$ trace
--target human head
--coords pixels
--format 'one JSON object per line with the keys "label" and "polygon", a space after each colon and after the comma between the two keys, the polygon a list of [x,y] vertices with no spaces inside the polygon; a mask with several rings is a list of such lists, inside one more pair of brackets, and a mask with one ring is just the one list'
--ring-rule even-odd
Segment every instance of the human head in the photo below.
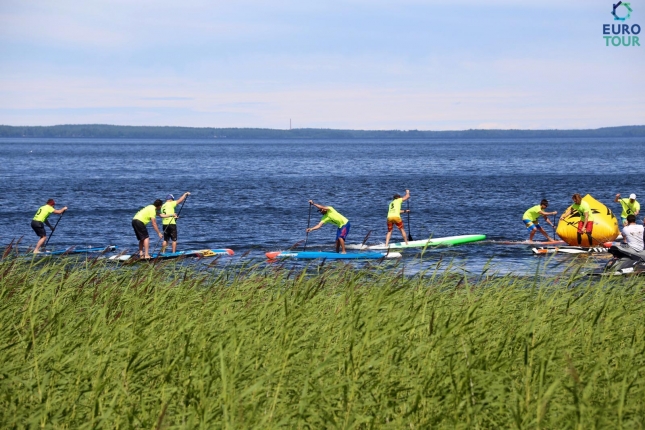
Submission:
{"label": "human head", "polygon": [[632,203],[633,203],[633,202],[636,198],[636,194],[632,193],[633,194],[630,194],[629,198]]}
{"label": "human head", "polygon": [[394,200],[402,197],[397,193],[398,194],[394,194],[393,199]]}
{"label": "human head", "polygon": [[540,205],[544,207],[544,208],[548,207],[549,202],[548,201],[547,199],[542,199],[540,203]]}
{"label": "human head", "polygon": [[49,199],[46,203],[46,204],[51,206],[53,207],[55,206],[55,202],[54,199]]}
{"label": "human head", "polygon": [[578,193],[577,193],[572,196],[572,201],[573,199],[574,203],[579,205],[581,203],[582,199],[581,195]]}
{"label": "human head", "polygon": [[627,219],[628,224],[631,224],[636,222],[636,216],[632,214],[631,214],[629,215],[628,215],[626,219]]}
{"label": "human head", "polygon": [[156,200],[155,200],[153,204],[157,209],[161,208],[161,207],[163,204],[162,200],[158,199]]}
{"label": "human head", "polygon": [[168,194],[166,197],[166,200],[174,200],[174,196],[172,194]]}

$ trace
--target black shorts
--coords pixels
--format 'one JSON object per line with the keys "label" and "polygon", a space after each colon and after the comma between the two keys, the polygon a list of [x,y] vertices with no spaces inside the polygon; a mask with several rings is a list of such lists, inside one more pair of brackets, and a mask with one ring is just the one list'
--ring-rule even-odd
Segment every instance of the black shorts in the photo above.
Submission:
{"label": "black shorts", "polygon": [[32,228],[38,236],[42,238],[47,236],[44,223],[39,221],[32,220],[31,222],[31,226]]}
{"label": "black shorts", "polygon": [[169,241],[171,240],[176,242],[177,240],[177,228],[176,224],[169,224],[163,226],[163,231],[164,241]]}
{"label": "black shorts", "polygon": [[139,241],[149,238],[148,230],[147,229],[145,225],[142,221],[135,219],[132,220],[132,225],[135,232],[136,236]]}

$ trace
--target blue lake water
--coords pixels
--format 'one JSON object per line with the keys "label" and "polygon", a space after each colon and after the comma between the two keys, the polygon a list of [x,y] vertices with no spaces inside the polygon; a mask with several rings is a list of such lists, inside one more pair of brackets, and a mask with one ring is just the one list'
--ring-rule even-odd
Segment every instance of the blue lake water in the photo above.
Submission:
{"label": "blue lake water", "polygon": [[[588,193],[617,211],[613,195],[635,193],[645,201],[645,164],[641,162],[645,147],[644,138],[590,139],[550,139],[461,140],[457,139],[412,141],[382,140],[162,140],[42,139],[0,139],[0,204],[4,211],[0,219],[0,244],[24,235],[23,244],[33,245],[38,240],[29,225],[36,209],[53,197],[58,207],[70,207],[49,244],[57,248],[78,245],[116,245],[133,250],[138,246],[130,222],[138,209],[171,192],[178,198],[184,191],[192,192],[178,221],[179,249],[230,247],[245,258],[262,258],[263,252],[287,248],[304,239],[310,199],[333,206],[350,220],[352,227],[347,243],[360,243],[370,230],[369,244],[385,241],[387,206],[394,193],[411,190],[411,231],[415,239],[466,234],[487,234],[488,242],[430,251],[428,259],[455,258],[467,269],[477,272],[490,261],[499,272],[530,273],[546,259],[532,256],[529,247],[500,245],[493,241],[528,239],[521,218],[524,211],[544,198],[551,200],[550,210],[565,211],[573,192]],[[332,250],[336,228],[328,225],[309,235],[309,248]],[[402,263],[417,267],[414,252],[406,253]],[[320,218],[314,211],[312,225]],[[401,240],[395,228],[393,240]]]}

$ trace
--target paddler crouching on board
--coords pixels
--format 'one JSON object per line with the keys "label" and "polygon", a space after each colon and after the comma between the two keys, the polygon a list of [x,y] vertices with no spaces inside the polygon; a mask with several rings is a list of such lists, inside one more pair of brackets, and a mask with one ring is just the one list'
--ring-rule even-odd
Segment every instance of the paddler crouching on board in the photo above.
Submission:
{"label": "paddler crouching on board", "polygon": [[51,214],[62,214],[69,208],[65,207],[57,210],[54,207],[56,202],[52,199],[49,199],[46,204],[40,207],[34,216],[31,222],[31,227],[40,238],[33,251],[34,254],[39,253],[39,249],[45,242],[47,238],[45,227],[46,224],[53,233],[54,227],[49,223],[48,218]]}
{"label": "paddler crouching on board", "polygon": [[540,216],[542,216],[548,224],[555,228],[554,224],[549,220],[548,216],[557,214],[557,211],[551,212],[545,212],[545,210],[548,206],[548,200],[542,199],[539,205],[534,206],[526,210],[523,216],[523,221],[528,231],[530,232],[529,241],[533,241],[534,236],[537,231],[544,235],[547,241],[554,241],[540,225],[538,221]]}
{"label": "paddler crouching on board", "polygon": [[580,220],[577,227],[577,242],[580,247],[582,241],[582,234],[587,234],[589,246],[593,244],[592,238],[593,224],[593,218],[592,211],[588,203],[584,202],[580,194],[576,193],[572,197],[573,204],[565,212],[560,218],[562,220],[566,219],[567,217],[575,212],[579,212]]}
{"label": "paddler crouching on board", "polygon": [[160,238],[164,237],[163,236],[158,227],[155,218],[163,203],[161,199],[156,199],[152,205],[148,205],[137,212],[132,221],[132,225],[139,243],[139,254],[140,258],[148,259],[150,258],[149,251],[149,234],[146,225],[150,222]]}
{"label": "paddler crouching on board", "polygon": [[186,199],[190,192],[186,192],[175,202],[173,194],[167,194],[166,201],[161,207],[160,216],[162,217],[163,233],[163,239],[161,253],[165,253],[168,241],[172,241],[172,252],[175,253],[177,245],[177,231],[176,220],[178,216],[175,212],[175,207]]}
{"label": "paddler crouching on board", "polygon": [[316,226],[306,229],[307,233],[320,228],[326,223],[329,222],[337,226],[336,241],[335,245],[337,254],[342,249],[341,253],[346,254],[345,241],[350,229],[350,224],[347,218],[346,218],[338,212],[331,206],[325,206],[314,203],[313,200],[309,200],[310,204],[316,207],[323,216],[320,222]]}
{"label": "paddler crouching on board", "polygon": [[401,212],[405,213],[410,211],[406,210],[401,211],[402,202],[408,200],[410,196],[409,190],[406,190],[406,194],[402,197],[398,194],[394,194],[393,199],[389,204],[387,218],[387,227],[388,231],[386,235],[385,245],[387,249],[391,237],[394,224],[398,228],[401,233],[405,243],[408,244],[407,234],[404,229],[404,224],[400,216]]}
{"label": "paddler crouching on board", "polygon": [[619,202],[622,208],[621,221],[623,226],[628,226],[627,216],[633,214],[634,216],[638,216],[640,209],[640,205],[638,201],[636,201],[636,194],[632,193],[629,197],[629,200],[625,199],[621,199],[621,194],[616,194],[614,202]]}

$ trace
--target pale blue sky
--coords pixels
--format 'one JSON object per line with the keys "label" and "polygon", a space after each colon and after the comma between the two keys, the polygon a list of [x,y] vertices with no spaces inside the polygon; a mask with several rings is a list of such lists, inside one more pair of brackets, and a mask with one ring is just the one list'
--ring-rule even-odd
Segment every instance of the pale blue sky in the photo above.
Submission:
{"label": "pale blue sky", "polygon": [[[0,0],[0,124],[25,125],[96,123],[135,125],[160,125],[288,128],[291,117],[294,127],[439,130],[477,128],[588,128],[645,123],[645,31],[640,36],[642,47],[605,47],[601,25],[613,23],[611,0],[472,1],[468,0],[438,1],[303,1],[101,0],[79,1]],[[645,0],[631,1],[634,12],[627,23],[645,25]]]}

